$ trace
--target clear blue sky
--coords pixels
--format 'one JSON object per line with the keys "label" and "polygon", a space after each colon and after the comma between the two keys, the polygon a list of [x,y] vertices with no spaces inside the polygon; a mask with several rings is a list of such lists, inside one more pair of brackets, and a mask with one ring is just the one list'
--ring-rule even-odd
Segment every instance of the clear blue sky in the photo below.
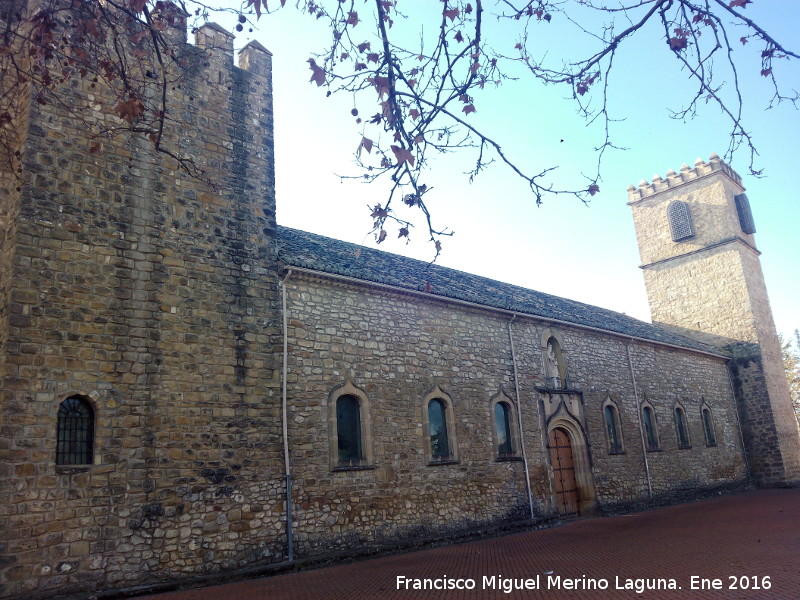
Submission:
{"label": "clear blue sky", "polygon": [[[462,173],[472,167],[472,155],[438,158],[428,183],[436,188],[427,198],[437,226],[447,226],[457,234],[445,240],[439,264],[650,319],[625,187],[700,158],[707,160],[712,151],[722,155],[727,147],[729,127],[716,107],[704,104],[696,118],[684,123],[669,118],[668,109],[679,109],[695,90],[667,51],[662,31],[650,30],[617,57],[610,84],[612,116],[624,120],[613,127],[614,142],[629,149],[607,154],[599,192],[588,207],[570,198],[550,198],[538,209],[524,183],[498,163],[470,184]],[[282,224],[349,241],[373,245],[368,207],[385,198],[386,186],[339,180],[338,174],[357,174],[352,158],[361,136],[349,111],[355,106],[375,112],[369,101],[342,96],[325,97],[324,89],[309,83],[308,57],[324,49],[326,32],[288,3],[281,12],[261,18],[254,34],[240,34],[237,47],[254,37],[273,52],[278,220]],[[765,111],[772,92],[760,72],[758,54],[736,45],[736,55],[749,56],[739,76],[745,96],[745,125],[755,138],[760,155],[756,166],[764,169],[764,178],[748,177],[746,152],[736,155],[730,164],[742,174],[757,226],[756,237],[778,330],[788,334],[800,325],[797,237],[800,224],[800,204],[797,199],[799,112],[787,104]],[[534,169],[559,165],[557,177],[571,184],[583,181],[581,174],[592,172],[601,132],[578,116],[565,88],[545,87],[527,78],[477,96],[475,118],[517,161]],[[800,50],[796,29],[800,19],[800,2],[789,0],[756,0],[745,12],[795,52]],[[381,249],[424,259],[433,257],[421,224],[412,232],[409,246],[391,234]],[[555,20],[540,32],[544,49],[558,54],[566,36]],[[800,67],[782,62],[775,69],[787,89],[800,89]],[[516,40],[505,35],[502,26],[491,25],[491,31],[512,48]],[[405,2],[407,13],[413,5],[438,6],[438,2]]]}

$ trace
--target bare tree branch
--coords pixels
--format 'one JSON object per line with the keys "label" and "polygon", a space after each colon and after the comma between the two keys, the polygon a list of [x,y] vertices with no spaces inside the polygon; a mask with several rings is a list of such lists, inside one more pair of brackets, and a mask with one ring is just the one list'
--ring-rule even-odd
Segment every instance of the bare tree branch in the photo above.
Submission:
{"label": "bare tree branch", "polygon": [[[567,195],[586,203],[598,190],[607,151],[622,148],[614,140],[614,108],[609,95],[615,68],[634,39],[656,35],[658,44],[674,57],[678,67],[697,87],[671,115],[682,120],[693,118],[704,102],[717,105],[730,124],[727,160],[742,147],[750,153],[750,172],[757,174],[755,140],[743,121],[745,95],[740,86],[741,52],[733,53],[733,39],[760,56],[762,77],[774,89],[770,106],[783,102],[797,106],[800,94],[783,90],[777,73],[780,61],[796,61],[800,56],[745,13],[749,0],[621,0],[610,6],[598,0],[501,0],[487,8],[481,0],[454,0],[415,4],[401,0],[298,0],[296,8],[327,26],[331,37],[309,61],[311,80],[330,94],[346,92],[370,108],[364,117],[354,107],[352,114],[361,139],[355,155],[360,174],[343,176],[369,182],[388,180],[384,201],[370,207],[377,242],[387,239],[387,223],[397,227],[398,236],[408,238],[415,222],[412,210],[418,210],[438,255],[442,237],[453,233],[434,224],[433,195],[425,180],[436,154],[473,151],[466,174],[471,180],[495,162],[526,182],[537,205],[549,195]],[[218,10],[238,15],[238,28],[282,8],[286,0],[247,0],[243,7],[216,7],[188,0],[179,7],[154,0],[63,0],[47,3],[31,14],[14,13],[20,2],[3,2],[0,61],[3,97],[0,101],[0,144],[6,161],[18,172],[18,144],[12,116],[31,92],[36,102],[56,102],[79,121],[86,107],[73,105],[70,97],[63,95],[64,83],[75,78],[101,87],[117,121],[92,125],[96,152],[105,139],[124,133],[147,138],[155,150],[173,158],[180,167],[202,178],[202,168],[165,131],[182,123],[167,107],[170,86],[179,86],[199,56],[181,56],[168,30],[192,11],[202,21]],[[552,184],[555,165],[524,169],[519,159],[506,151],[496,132],[486,131],[479,118],[485,89],[515,78],[520,70],[541,83],[568,86],[570,97],[588,124],[601,123],[594,170],[571,188]],[[557,54],[537,44],[536,27],[561,27],[570,35],[581,35],[591,48],[582,55]],[[489,15],[501,25],[502,39],[487,38],[486,20]],[[515,57],[505,52],[509,40],[517,40]]]}

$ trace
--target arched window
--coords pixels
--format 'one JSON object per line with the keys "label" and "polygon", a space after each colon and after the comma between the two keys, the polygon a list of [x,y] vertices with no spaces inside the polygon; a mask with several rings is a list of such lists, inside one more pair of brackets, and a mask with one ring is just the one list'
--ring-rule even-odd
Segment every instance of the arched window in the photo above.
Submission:
{"label": "arched window", "polygon": [[502,457],[513,454],[512,433],[510,423],[510,410],[509,405],[504,402],[497,402],[494,406],[494,412],[496,436],[497,448],[498,455]]}
{"label": "arched window", "polygon": [[694,237],[695,234],[688,204],[682,201],[674,201],[667,206],[667,214],[671,232],[672,240],[677,242]]}
{"label": "arched window", "polygon": [[622,440],[620,434],[620,424],[618,411],[615,404],[609,398],[606,402],[603,408],[603,415],[607,436],[609,453],[614,454],[623,452]]}
{"label": "arched window", "polygon": [[454,404],[449,395],[437,385],[423,397],[420,405],[423,428],[423,437],[424,455],[428,465],[450,464],[458,462],[458,449],[456,425],[454,417]]}
{"label": "arched window", "polygon": [[435,398],[428,403],[428,413],[429,433],[431,456],[434,460],[441,460],[451,457],[448,433],[446,408],[444,403],[441,399]]}
{"label": "arched window", "polygon": [[88,465],[93,463],[94,447],[94,411],[90,402],[79,396],[71,396],[60,403],[57,415],[56,465]]}
{"label": "arched window", "polygon": [[360,462],[363,457],[362,451],[360,406],[358,399],[352,395],[342,395],[336,401],[336,413],[338,460],[340,464],[351,464]]}
{"label": "arched window", "polygon": [[501,390],[490,399],[489,408],[489,415],[493,422],[493,443],[497,461],[517,460],[521,458],[520,453],[522,445],[519,430],[518,418],[515,405],[509,396]]}
{"label": "arched window", "polygon": [[653,408],[646,404],[642,409],[642,419],[645,435],[646,445],[648,451],[654,451],[659,450],[659,444],[655,414]]}
{"label": "arched window", "polygon": [[710,410],[707,406],[703,406],[701,413],[702,419],[705,434],[706,446],[716,446],[716,440],[712,416]]}
{"label": "arched window", "polygon": [[342,471],[371,468],[373,459],[372,435],[369,399],[365,392],[354,385],[348,378],[345,383],[337,386],[329,394],[327,404],[329,461],[330,467],[333,471]]}
{"label": "arched window", "polygon": [[690,443],[685,413],[682,407],[676,405],[674,413],[677,438],[679,448],[690,448]]}

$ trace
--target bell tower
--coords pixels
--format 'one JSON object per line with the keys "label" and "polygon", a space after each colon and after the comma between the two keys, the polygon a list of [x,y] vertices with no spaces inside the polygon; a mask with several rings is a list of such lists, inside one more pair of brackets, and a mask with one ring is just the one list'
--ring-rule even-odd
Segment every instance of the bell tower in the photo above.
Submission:
{"label": "bell tower", "polygon": [[684,163],[678,174],[670,168],[664,179],[656,174],[650,184],[643,179],[638,188],[628,186],[628,204],[632,210],[652,319],[654,323],[717,348],[731,357],[729,365],[740,414],[742,430],[753,480],[760,485],[781,485],[800,478],[800,438],[781,357],[780,349],[755,239],[755,223],[741,177],[716,154],[712,154],[708,163],[698,158],[693,169]]}

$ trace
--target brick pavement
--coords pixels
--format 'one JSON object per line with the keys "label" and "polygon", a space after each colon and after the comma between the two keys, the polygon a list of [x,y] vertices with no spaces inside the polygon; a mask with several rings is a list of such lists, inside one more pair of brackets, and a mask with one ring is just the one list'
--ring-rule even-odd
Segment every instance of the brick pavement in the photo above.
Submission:
{"label": "brick pavement", "polygon": [[[644,598],[648,600],[769,599],[800,600],[800,489],[782,490],[758,490],[625,516],[579,520],[557,527],[367,560],[359,562],[199,589],[149,596],[146,600],[354,600],[374,598],[412,600],[422,599],[563,598],[592,600]],[[397,590],[397,576],[459,583],[457,579],[474,580],[473,590]],[[674,579],[680,590],[636,590],[636,580]],[[530,578],[539,588],[504,592],[499,577],[518,581]],[[723,590],[690,589],[692,575],[708,579],[719,579]],[[730,589],[732,578],[749,584],[749,589]],[[564,581],[569,578],[576,579],[577,589],[566,590]],[[580,589],[593,583],[600,587],[607,581],[607,589]],[[633,589],[615,589],[620,585],[630,578]]]}

